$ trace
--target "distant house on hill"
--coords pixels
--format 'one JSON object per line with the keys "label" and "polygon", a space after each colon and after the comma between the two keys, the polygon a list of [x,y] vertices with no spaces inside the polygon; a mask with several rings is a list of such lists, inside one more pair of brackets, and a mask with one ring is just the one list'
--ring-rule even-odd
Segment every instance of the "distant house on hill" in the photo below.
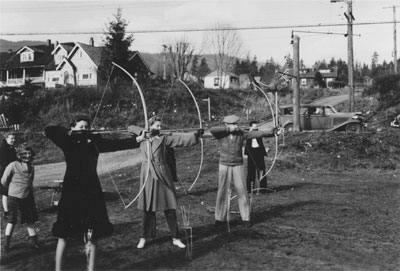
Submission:
{"label": "distant house on hill", "polygon": [[322,78],[328,88],[330,86],[330,82],[332,82],[336,80],[338,76],[338,71],[337,67],[333,67],[335,68],[327,69],[322,69],[318,70],[314,69],[301,69],[299,73],[300,73],[300,86],[303,87],[309,87],[313,85],[315,79],[318,72],[321,74]]}
{"label": "distant house on hill", "polygon": [[216,70],[212,72],[205,76],[204,81],[204,86],[205,88],[214,89],[226,89],[230,88],[234,89],[238,89],[240,85],[239,84],[239,76],[229,72],[221,72]]}
{"label": "distant house on hill", "polygon": [[[92,38],[89,45],[78,42],[56,43],[55,46],[49,40],[47,45],[31,46],[25,46],[16,53],[11,56],[1,65],[0,70],[4,75],[4,85],[9,86],[19,86],[23,85],[27,82],[44,84],[45,88],[54,88],[58,86],[74,85],[75,86],[94,86],[98,85],[98,70],[101,60],[103,47],[95,47]],[[150,69],[143,59],[138,51],[133,51],[129,59],[129,66],[125,67],[131,74],[137,78],[147,78],[151,73]]]}

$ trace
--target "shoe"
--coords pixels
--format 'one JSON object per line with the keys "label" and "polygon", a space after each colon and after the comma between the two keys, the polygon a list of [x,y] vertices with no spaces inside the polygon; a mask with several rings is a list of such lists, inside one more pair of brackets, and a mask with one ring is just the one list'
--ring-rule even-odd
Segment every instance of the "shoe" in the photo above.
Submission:
{"label": "shoe", "polygon": [[137,246],[138,249],[140,249],[144,248],[146,241],[146,239],[144,238],[140,238],[139,242]]}
{"label": "shoe", "polygon": [[243,221],[242,223],[243,227],[248,228],[250,228],[252,225],[253,224],[249,221]]}
{"label": "shoe", "polygon": [[173,245],[174,245],[180,248],[185,248],[186,246],[182,243],[180,239],[173,238],[172,241],[173,239]]}

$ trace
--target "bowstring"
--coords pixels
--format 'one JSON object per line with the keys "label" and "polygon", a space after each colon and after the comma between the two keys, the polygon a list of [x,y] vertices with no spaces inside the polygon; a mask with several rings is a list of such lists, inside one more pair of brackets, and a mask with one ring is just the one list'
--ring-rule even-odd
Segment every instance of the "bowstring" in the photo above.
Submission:
{"label": "bowstring", "polygon": [[114,69],[114,65],[113,65],[109,75],[107,81],[106,85],[102,94],[102,96],[100,100],[99,105],[97,109],[94,117],[92,121],[92,125],[90,126],[94,127],[94,122],[95,124],[96,119],[101,107],[101,105],[105,96],[106,91],[109,86],[110,81],[111,77],[112,74]]}
{"label": "bowstring", "polygon": [[[96,144],[94,144],[95,148],[99,154],[100,159],[101,161],[105,166],[108,177],[110,178],[114,187],[117,192],[118,195],[121,200],[124,207],[125,209],[127,205],[124,200],[120,191],[117,186],[115,181],[109,169],[106,165],[107,165]],[[102,94],[102,96],[100,100],[99,105],[96,112],[92,122],[92,127],[93,127],[101,107],[101,105],[104,99],[105,95],[106,92],[110,82],[111,76],[114,70],[115,66],[113,65],[109,75],[107,81],[106,85]]]}

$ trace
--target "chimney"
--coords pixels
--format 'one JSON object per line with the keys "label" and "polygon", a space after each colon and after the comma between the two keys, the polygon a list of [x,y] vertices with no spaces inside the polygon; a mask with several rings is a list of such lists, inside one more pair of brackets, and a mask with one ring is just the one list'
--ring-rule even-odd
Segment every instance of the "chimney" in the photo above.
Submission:
{"label": "chimney", "polygon": [[48,46],[51,46],[51,39],[49,39],[47,40]]}
{"label": "chimney", "polygon": [[59,43],[57,40],[55,43],[55,47],[56,47],[60,44]]}
{"label": "chimney", "polygon": [[89,45],[90,44],[93,48],[94,46],[94,41],[93,37],[90,37]]}

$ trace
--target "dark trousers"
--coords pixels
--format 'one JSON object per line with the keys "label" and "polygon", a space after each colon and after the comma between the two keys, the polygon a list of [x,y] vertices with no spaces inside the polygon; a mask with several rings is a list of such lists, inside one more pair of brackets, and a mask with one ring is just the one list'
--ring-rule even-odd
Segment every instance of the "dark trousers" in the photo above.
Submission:
{"label": "dark trousers", "polygon": [[[143,211],[142,224],[142,237],[145,238],[154,238],[156,235],[156,212],[150,211]],[[171,237],[174,238],[180,238],[179,235],[176,212],[173,208],[169,210],[164,210],[164,213],[171,233]]]}
{"label": "dark trousers", "polygon": [[[265,174],[266,169],[265,168],[264,155],[261,149],[249,149],[248,159],[247,172],[247,190],[250,194],[252,185],[254,190],[256,182],[256,177],[258,181],[260,177]],[[267,188],[267,178],[266,176],[261,180],[260,181],[260,188]]]}

